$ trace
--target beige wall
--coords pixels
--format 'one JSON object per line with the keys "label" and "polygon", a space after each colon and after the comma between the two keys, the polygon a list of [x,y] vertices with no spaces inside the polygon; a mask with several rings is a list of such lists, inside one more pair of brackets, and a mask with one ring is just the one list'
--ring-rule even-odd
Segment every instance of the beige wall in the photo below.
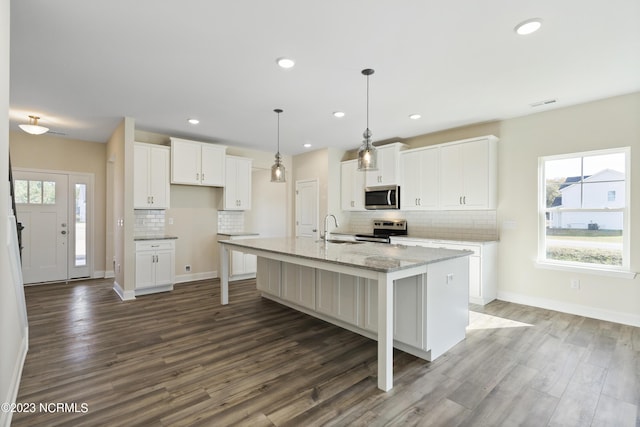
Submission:
{"label": "beige wall", "polygon": [[106,145],[102,143],[91,142],[69,139],[46,134],[36,136],[27,134],[21,131],[10,132],[10,149],[13,167],[70,172],[89,173],[94,175],[94,204],[93,209],[94,231],[94,252],[93,269],[100,274],[112,268],[105,262],[106,256],[105,250],[106,234]]}
{"label": "beige wall", "polygon": [[[640,164],[640,93],[637,93],[503,121],[500,126],[499,159],[499,193],[498,224],[509,224],[500,230],[499,259],[499,298],[633,324],[640,326],[640,278],[631,280],[581,273],[540,269],[534,266],[537,254],[537,190],[538,158],[542,156],[629,146],[631,147],[631,188],[632,194],[631,217],[631,270],[640,272],[640,196],[640,174],[633,168]],[[571,290],[569,281],[574,278],[580,280],[580,290]]]}
{"label": "beige wall", "polygon": [[121,287],[124,283],[124,275],[122,267],[124,263],[124,229],[121,224],[124,218],[124,120],[116,129],[106,144],[108,168],[107,175],[108,176],[106,193],[110,196],[110,200],[106,200],[107,210],[107,234],[112,237],[110,246],[111,251],[107,253],[107,257],[111,258],[114,271],[115,283]]}
{"label": "beige wall", "polygon": [[[318,179],[318,185],[319,200],[318,209],[318,226],[319,234],[323,229],[323,220],[327,214],[334,214],[342,226],[346,217],[341,210],[340,199],[340,162],[345,155],[344,151],[331,148],[325,148],[294,156],[293,161],[293,183],[295,192],[295,181]],[[294,202],[292,217],[294,226],[295,226],[295,204]]]}

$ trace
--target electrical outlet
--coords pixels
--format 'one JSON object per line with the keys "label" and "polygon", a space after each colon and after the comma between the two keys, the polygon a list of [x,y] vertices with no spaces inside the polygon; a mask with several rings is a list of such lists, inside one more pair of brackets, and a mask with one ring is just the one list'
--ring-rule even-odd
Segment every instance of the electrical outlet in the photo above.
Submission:
{"label": "electrical outlet", "polygon": [[173,225],[174,223],[174,219],[172,218],[168,218],[168,223],[169,225]]}
{"label": "electrical outlet", "polygon": [[185,272],[190,272],[191,270],[191,266],[189,265],[185,265]]}
{"label": "electrical outlet", "polygon": [[571,279],[570,284],[571,289],[578,290],[580,289],[580,280],[578,279]]}

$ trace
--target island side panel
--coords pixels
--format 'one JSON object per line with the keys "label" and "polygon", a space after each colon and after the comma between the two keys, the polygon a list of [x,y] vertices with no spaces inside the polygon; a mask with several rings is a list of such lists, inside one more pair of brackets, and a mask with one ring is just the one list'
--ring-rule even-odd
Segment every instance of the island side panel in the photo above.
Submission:
{"label": "island side panel", "polygon": [[468,308],[469,294],[469,257],[463,257],[437,263],[429,264],[427,272],[427,299],[426,304],[427,326],[427,346],[431,351],[431,360],[435,359],[450,349],[465,338],[466,328],[469,322],[469,312]]}

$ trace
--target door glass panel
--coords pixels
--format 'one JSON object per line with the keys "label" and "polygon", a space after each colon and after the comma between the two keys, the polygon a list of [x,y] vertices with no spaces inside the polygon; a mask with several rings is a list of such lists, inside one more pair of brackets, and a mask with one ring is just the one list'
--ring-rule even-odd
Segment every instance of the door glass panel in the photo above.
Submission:
{"label": "door glass panel", "polygon": [[27,204],[29,200],[28,195],[28,181],[24,180],[15,180],[14,183],[15,200],[16,204]]}
{"label": "door glass panel", "polygon": [[42,204],[42,181],[29,181],[29,204]]}
{"label": "door glass panel", "polygon": [[86,184],[75,184],[75,219],[74,223],[75,229],[75,266],[85,266],[87,262],[86,251],[86,224],[87,226],[86,217],[86,206],[87,208],[86,193],[87,188]]}
{"label": "door glass panel", "polygon": [[56,200],[55,187],[55,182],[48,181],[44,181],[43,184],[42,191],[43,189],[43,194],[42,203],[45,204],[55,204]]}

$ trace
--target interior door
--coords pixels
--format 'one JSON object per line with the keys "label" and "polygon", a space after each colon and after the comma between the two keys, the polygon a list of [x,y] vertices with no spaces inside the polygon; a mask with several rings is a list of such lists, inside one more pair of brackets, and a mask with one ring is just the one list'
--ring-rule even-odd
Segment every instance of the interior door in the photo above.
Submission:
{"label": "interior door", "polygon": [[24,228],[22,236],[23,247],[22,260],[23,279],[25,284],[41,282],[66,280],[68,274],[67,270],[68,266],[67,260],[69,231],[68,216],[68,175],[62,174],[15,171],[14,175],[15,181],[17,215]]}
{"label": "interior door", "polygon": [[306,180],[304,181],[296,181],[296,237],[301,237],[318,238],[318,180]]}

